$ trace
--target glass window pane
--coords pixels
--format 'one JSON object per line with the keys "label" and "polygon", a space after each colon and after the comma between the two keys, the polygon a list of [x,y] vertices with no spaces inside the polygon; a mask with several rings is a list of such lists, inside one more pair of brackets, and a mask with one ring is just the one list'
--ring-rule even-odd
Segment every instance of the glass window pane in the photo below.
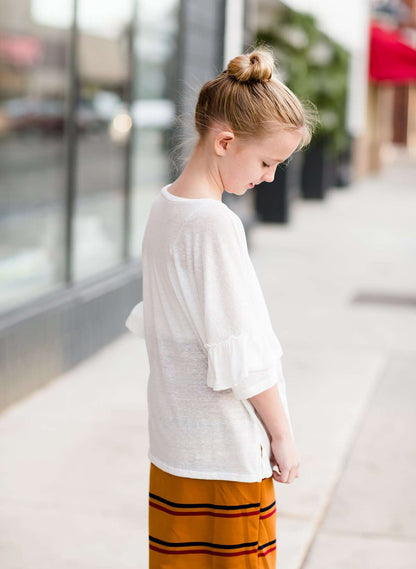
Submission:
{"label": "glass window pane", "polygon": [[77,111],[76,203],[74,225],[74,279],[78,280],[119,264],[122,260],[124,222],[123,218],[128,139],[131,123],[128,104],[130,84],[129,37],[133,13],[133,0],[118,0],[114,2],[103,2],[99,0],[79,0],[78,18],[79,30],[78,52],[79,56],[79,99]]}
{"label": "glass window pane", "polygon": [[69,49],[72,1],[62,0],[57,11],[52,0],[0,0],[0,310],[6,310],[22,302],[63,285],[65,261],[65,195],[66,173],[65,122],[69,87],[68,83]]}
{"label": "glass window pane", "polygon": [[140,0],[136,20],[136,35],[134,39],[134,79],[132,112],[133,126],[131,168],[132,189],[130,249],[132,256],[140,256],[144,228],[155,193],[159,191],[163,185],[169,181],[170,169],[169,148],[171,132],[175,115],[175,89],[177,89],[177,45],[179,26],[179,0]]}

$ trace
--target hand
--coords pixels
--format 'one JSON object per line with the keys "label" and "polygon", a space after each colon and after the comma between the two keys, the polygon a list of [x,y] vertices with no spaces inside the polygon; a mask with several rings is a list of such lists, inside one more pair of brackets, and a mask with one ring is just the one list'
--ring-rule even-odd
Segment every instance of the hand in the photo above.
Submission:
{"label": "hand", "polygon": [[273,479],[282,483],[291,483],[294,479],[299,477],[300,460],[292,436],[288,436],[284,438],[271,440],[271,460],[272,466],[277,465],[280,472],[273,470]]}

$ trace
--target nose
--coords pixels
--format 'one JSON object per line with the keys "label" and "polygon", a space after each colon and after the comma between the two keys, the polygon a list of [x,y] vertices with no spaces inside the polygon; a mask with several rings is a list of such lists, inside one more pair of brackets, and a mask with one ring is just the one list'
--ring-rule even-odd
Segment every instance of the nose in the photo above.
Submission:
{"label": "nose", "polygon": [[264,182],[271,182],[273,181],[275,176],[276,168],[271,169],[271,167],[264,175],[262,178]]}

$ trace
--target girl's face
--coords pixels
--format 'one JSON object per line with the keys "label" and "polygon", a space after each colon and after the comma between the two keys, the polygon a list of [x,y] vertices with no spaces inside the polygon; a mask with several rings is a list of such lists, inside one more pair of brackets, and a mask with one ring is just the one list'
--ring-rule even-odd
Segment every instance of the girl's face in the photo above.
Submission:
{"label": "girl's face", "polygon": [[252,139],[248,142],[237,138],[228,131],[223,131],[224,136],[222,140],[217,139],[222,146],[223,152],[219,161],[219,172],[224,190],[230,193],[240,195],[262,182],[272,182],[278,165],[286,160],[295,150],[300,142],[301,132],[276,131],[276,133],[259,138]]}

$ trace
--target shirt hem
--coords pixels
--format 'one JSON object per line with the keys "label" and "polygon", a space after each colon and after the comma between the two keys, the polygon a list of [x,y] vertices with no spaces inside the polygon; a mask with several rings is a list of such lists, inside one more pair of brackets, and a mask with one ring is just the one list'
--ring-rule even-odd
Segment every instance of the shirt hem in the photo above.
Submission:
{"label": "shirt hem", "polygon": [[261,482],[263,478],[268,478],[273,475],[271,471],[270,476],[264,476],[256,474],[249,474],[251,475],[223,472],[216,472],[198,471],[173,467],[160,460],[150,453],[148,455],[149,460],[159,468],[171,474],[178,476],[189,478],[217,480],[225,480],[243,482]]}

